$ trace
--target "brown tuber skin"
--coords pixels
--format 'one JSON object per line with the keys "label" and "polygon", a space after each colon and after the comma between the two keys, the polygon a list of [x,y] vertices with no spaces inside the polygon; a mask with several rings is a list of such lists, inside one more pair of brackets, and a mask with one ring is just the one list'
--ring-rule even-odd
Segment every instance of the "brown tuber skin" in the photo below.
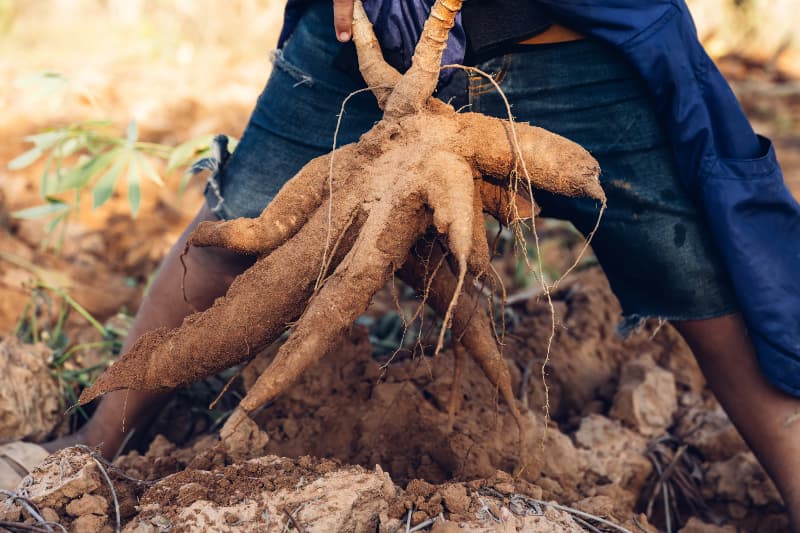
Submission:
{"label": "brown tuber skin", "polygon": [[[396,271],[412,286],[427,291],[428,300],[463,347],[477,362],[508,405],[521,428],[522,419],[514,401],[509,374],[492,333],[490,316],[466,287],[489,270],[489,249],[481,215],[485,211],[506,222],[532,215],[532,207],[512,194],[518,187],[544,190],[571,196],[588,196],[605,203],[596,161],[579,145],[528,124],[514,124],[515,138],[510,122],[472,113],[457,114],[453,108],[432,97],[448,35],[462,0],[437,0],[408,72],[403,76],[385,62],[361,3],[356,1],[353,30],[362,75],[384,110],[384,118],[358,141],[308,163],[257,218],[201,224],[190,238],[190,245],[223,247],[240,253],[259,255],[257,262],[233,283],[227,294],[206,311],[187,317],[179,329],[148,332],[80,398],[81,405],[115,389],[164,390],[191,383],[249,359],[295,322],[293,331],[273,361],[239,405],[242,412],[249,414],[280,394],[311,366],[320,360],[367,307],[372,297]],[[450,256],[428,285],[424,280],[430,273],[413,251],[416,241],[433,229]],[[452,394],[451,422],[459,394]],[[314,289],[325,263],[321,286]]]}

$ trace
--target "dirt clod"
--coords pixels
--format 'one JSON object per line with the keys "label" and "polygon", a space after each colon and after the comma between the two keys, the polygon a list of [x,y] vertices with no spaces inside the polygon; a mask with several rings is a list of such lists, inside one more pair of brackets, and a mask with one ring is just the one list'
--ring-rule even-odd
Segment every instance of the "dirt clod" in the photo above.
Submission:
{"label": "dirt clod", "polygon": [[687,523],[680,531],[679,533],[738,533],[738,529],[731,525],[721,526],[705,523],[698,519],[693,517]]}
{"label": "dirt clod", "polygon": [[710,489],[722,500],[737,503],[747,507],[755,506],[780,505],[781,499],[774,485],[769,479],[763,469],[758,463],[751,452],[743,452],[736,455],[725,461],[711,463],[708,467],[706,474]]}
{"label": "dirt clod", "polygon": [[647,436],[656,436],[664,433],[667,428],[672,425],[674,415],[677,409],[677,391],[674,377],[672,373],[656,365],[650,355],[645,355],[624,365],[622,369],[619,388],[615,396],[610,415],[635,429],[640,433]]}
{"label": "dirt clod", "polygon": [[107,516],[101,516],[94,514],[86,514],[78,517],[72,524],[70,530],[73,533],[94,533],[103,532],[103,526],[107,524],[108,520]]}
{"label": "dirt clod", "polygon": [[13,440],[26,438],[38,442],[45,440],[61,422],[62,416],[61,393],[55,380],[51,376],[47,361],[53,352],[43,345],[24,344],[12,336],[0,341],[0,384],[0,440]]}
{"label": "dirt clod", "polygon": [[471,499],[468,496],[466,488],[460,484],[450,484],[445,486],[441,490],[441,492],[445,506],[450,513],[457,514],[462,514],[466,513],[469,507]]}
{"label": "dirt clod", "polygon": [[697,449],[708,462],[724,461],[741,452],[745,452],[749,449],[738,432],[720,406],[715,401],[713,406],[698,405],[688,409],[681,419],[676,432],[684,441]]}
{"label": "dirt clod", "polygon": [[108,501],[101,496],[92,494],[84,494],[83,496],[70,502],[70,503],[66,505],[66,511],[70,516],[77,517],[89,514],[102,515],[106,515],[108,508]]}

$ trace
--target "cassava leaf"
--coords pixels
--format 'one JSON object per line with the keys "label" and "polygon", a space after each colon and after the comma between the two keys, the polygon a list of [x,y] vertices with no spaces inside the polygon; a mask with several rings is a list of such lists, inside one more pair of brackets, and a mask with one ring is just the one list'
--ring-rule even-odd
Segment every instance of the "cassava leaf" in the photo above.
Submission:
{"label": "cassava leaf", "polygon": [[70,205],[66,203],[52,199],[46,204],[25,209],[11,213],[15,218],[22,219],[37,219],[53,215],[65,213],[70,210]]}
{"label": "cassava leaf", "polygon": [[34,147],[9,162],[7,166],[8,170],[13,171],[19,170],[27,167],[31,165],[43,155],[44,151],[38,147]]}
{"label": "cassava leaf", "polygon": [[205,135],[185,142],[174,149],[170,155],[167,166],[167,173],[172,172],[179,167],[186,165],[200,152],[208,149],[215,135]]}
{"label": "cassava leaf", "polygon": [[141,168],[140,163],[141,155],[135,153],[134,156],[130,160],[127,177],[128,187],[128,199],[133,219],[137,218],[140,209],[141,201]]}
{"label": "cassava leaf", "polygon": [[36,148],[43,150],[49,149],[56,145],[56,144],[65,140],[69,137],[69,132],[65,129],[59,129],[42,132],[34,135],[26,136],[25,140],[34,144]]}
{"label": "cassava leaf", "polygon": [[85,143],[83,137],[72,137],[64,140],[58,147],[58,155],[61,157],[68,157],[74,154],[79,150],[85,147]]}
{"label": "cassava leaf", "polygon": [[147,157],[137,152],[137,156],[139,160],[138,162],[146,176],[153,182],[159,186],[164,186],[164,182],[157,171],[153,166]]}
{"label": "cassava leaf", "polygon": [[65,218],[69,214],[69,210],[65,210],[67,211],[61,212],[54,217],[45,227],[45,231],[48,235],[53,232],[59,224],[63,222]]}
{"label": "cassava leaf", "polygon": [[92,158],[84,163],[69,170],[61,177],[53,188],[50,194],[56,194],[84,187],[99,174],[107,169],[122,152],[118,149],[114,149],[100,155]]}
{"label": "cassava leaf", "polygon": [[124,166],[127,162],[127,153],[117,159],[111,167],[98,181],[92,190],[93,198],[93,208],[98,208],[107,202],[111,197]]}

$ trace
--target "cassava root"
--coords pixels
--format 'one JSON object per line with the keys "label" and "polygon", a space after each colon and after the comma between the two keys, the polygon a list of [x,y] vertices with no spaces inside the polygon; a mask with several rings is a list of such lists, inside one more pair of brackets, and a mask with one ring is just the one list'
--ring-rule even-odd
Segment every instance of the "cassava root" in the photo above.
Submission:
{"label": "cassava root", "polygon": [[[457,355],[470,354],[504,399],[521,429],[522,419],[512,392],[509,373],[492,332],[492,320],[473,294],[473,280],[490,272],[490,254],[483,223],[484,211],[506,224],[535,213],[534,198],[516,194],[519,179],[528,180],[520,190],[545,190],[569,196],[586,196],[605,202],[596,161],[579,145],[541,129],[472,113],[459,113],[433,96],[448,35],[462,0],[436,0],[408,72],[403,75],[386,63],[360,0],[356,0],[353,33],[362,74],[385,117],[355,143],[309,162],[281,191],[258,218],[202,223],[188,239],[191,246],[215,246],[259,257],[255,264],[235,280],[226,295],[207,310],[187,317],[179,329],[149,331],[79,399],[82,405],[109,391],[121,389],[160,390],[184,385],[248,360],[294,323],[291,335],[240,404],[240,414],[251,413],[281,393],[307,369],[322,358],[367,307],[373,295],[396,273],[418,291],[429,288],[428,301],[452,330]],[[433,280],[415,253],[419,239],[432,231],[443,248],[424,252],[447,259]],[[451,400],[450,425],[461,393],[456,388]]]}

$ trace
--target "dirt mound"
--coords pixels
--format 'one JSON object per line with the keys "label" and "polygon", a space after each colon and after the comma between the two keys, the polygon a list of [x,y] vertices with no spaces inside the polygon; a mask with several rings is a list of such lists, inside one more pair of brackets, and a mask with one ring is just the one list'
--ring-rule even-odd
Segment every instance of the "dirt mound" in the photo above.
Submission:
{"label": "dirt mound", "polygon": [[[448,406],[454,359],[449,349],[435,359],[398,357],[386,366],[372,358],[372,349],[365,332],[358,327],[317,366],[308,371],[299,382],[254,418],[271,438],[265,451],[279,456],[297,457],[308,454],[320,457],[335,457],[345,462],[370,467],[380,463],[401,484],[418,477],[438,484],[453,479],[472,479],[490,476],[498,469],[513,471],[518,462],[515,423],[507,408],[498,398],[497,391],[473,362],[466,363],[463,375],[463,396],[452,433],[447,434]],[[548,373],[552,414],[564,431],[577,430],[586,415],[609,412],[623,364],[643,353],[669,364],[686,346],[675,347],[677,333],[664,327],[652,338],[652,326],[623,340],[615,332],[614,317],[619,309],[599,271],[582,274],[578,282],[553,294],[560,324]],[[508,335],[505,353],[515,395],[530,408],[525,414],[525,437],[529,451],[524,479],[537,480],[547,462],[547,471],[564,473],[566,485],[572,486],[583,475],[577,463],[564,455],[575,447],[571,439],[561,437],[557,429],[544,433],[542,410],[544,400],[540,369],[544,356],[540,347],[546,345],[546,302],[529,302],[528,311],[522,310],[521,320]],[[276,346],[259,355],[243,372],[244,388],[249,387],[275,355]],[[651,361],[648,368],[659,375],[672,373]],[[540,450],[544,434],[546,452]],[[569,466],[560,466],[560,455]],[[549,452],[556,445],[561,453]],[[678,385],[685,390],[691,390],[689,385]]]}
{"label": "dirt mound", "polygon": [[102,531],[118,520],[123,521],[134,515],[139,496],[144,488],[144,484],[133,481],[115,468],[107,464],[88,449],[68,448],[50,456],[33,470],[30,475],[23,479],[16,491],[16,498],[8,498],[5,503],[0,503],[0,519],[12,522],[41,525],[42,521],[60,524],[75,532],[84,533]]}
{"label": "dirt mound", "polygon": [[[305,457],[294,460],[271,455],[226,466],[226,451],[218,445],[204,448],[219,461],[208,470],[191,467],[150,484],[136,482],[120,473],[119,468],[104,464],[86,450],[68,449],[53,455],[27,478],[18,490],[25,503],[38,507],[38,516],[30,516],[25,504],[11,503],[0,509],[0,519],[40,526],[43,521],[61,524],[77,532],[111,531],[119,516],[126,532],[187,531],[286,531],[288,527],[306,531],[391,532],[406,531],[409,526],[419,530],[481,532],[495,531],[558,532],[569,533],[585,531],[573,516],[587,516],[576,509],[565,511],[557,505],[519,493],[511,477],[501,472],[487,480],[436,485],[420,480],[411,481],[404,491],[378,465],[373,471],[356,466],[342,466],[338,461]],[[160,452],[175,453],[176,449],[161,446]],[[640,524],[647,528],[646,519],[642,518]]]}
{"label": "dirt mound", "polygon": [[[703,388],[700,376],[673,330],[650,323],[624,341],[614,333],[617,305],[599,271],[588,271],[553,295],[560,325],[548,374],[554,416],[545,430],[542,405],[539,346],[546,304],[535,299],[516,308],[519,321],[510,331],[505,348],[514,390],[523,409],[528,454],[519,461],[515,421],[494,387],[472,361],[465,365],[463,396],[452,433],[446,432],[453,357],[448,349],[434,359],[400,353],[389,364],[374,357],[366,330],[356,326],[331,354],[255,417],[259,427],[249,429],[239,447],[222,447],[217,436],[207,434],[181,447],[157,437],[145,454],[128,453],[106,468],[119,496],[121,519],[129,531],[158,531],[168,526],[236,531],[281,530],[293,519],[309,531],[358,530],[404,531],[406,521],[447,533],[460,524],[466,531],[582,531],[574,518],[535,502],[554,501],[637,531],[650,527],[640,513],[649,511],[653,524],[664,524],[662,485],[667,487],[673,525],[695,516],[686,531],[715,531],[713,524],[732,522],[754,531],[788,532],[779,497],[727,418]],[[19,487],[53,518],[68,526],[110,527],[115,522],[114,500],[96,461],[84,451],[68,450],[53,456]],[[250,386],[278,350],[274,345],[242,371],[243,386]],[[674,461],[674,474],[659,486],[660,472]],[[18,505],[10,519],[31,519]],[[672,399],[660,393],[663,386],[671,390]],[[526,466],[519,477],[511,477],[520,465]],[[581,361],[596,371],[585,373]]]}

